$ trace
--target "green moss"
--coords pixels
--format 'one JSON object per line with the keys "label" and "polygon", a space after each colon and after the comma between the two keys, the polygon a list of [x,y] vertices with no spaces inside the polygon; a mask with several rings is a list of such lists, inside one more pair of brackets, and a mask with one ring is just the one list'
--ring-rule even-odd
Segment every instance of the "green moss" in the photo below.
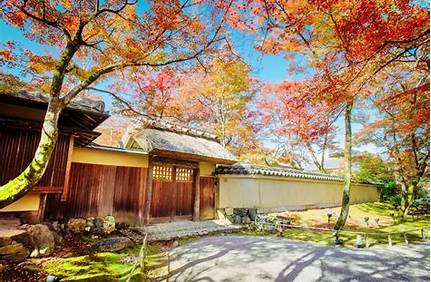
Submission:
{"label": "green moss", "polygon": [[350,211],[353,213],[360,211],[373,214],[373,215],[384,216],[391,216],[391,212],[392,213],[396,212],[395,208],[390,204],[388,203],[378,202],[374,202],[372,203],[367,203],[359,204],[351,206],[352,210]]}
{"label": "green moss", "polygon": [[[48,260],[44,260],[39,264],[45,272],[56,276],[62,278],[62,281],[126,281],[133,267],[134,263],[126,263],[122,261],[127,256],[135,257],[139,256],[140,246],[136,245],[120,253],[104,252],[90,255],[65,258],[53,258]],[[158,244],[148,244],[146,249],[147,255],[145,260],[146,272],[152,269],[156,269],[167,262]],[[134,271],[132,277],[132,281],[142,281],[141,267],[137,267]],[[89,238],[81,238],[85,240]]]}
{"label": "green moss", "polygon": [[[93,256],[83,256],[68,258],[60,258],[52,259],[43,263],[43,267],[46,272],[62,278],[62,281],[111,281],[126,280],[133,266],[131,263],[123,263],[121,259],[125,255],[114,253],[99,253]],[[140,273],[138,268],[138,272],[133,275],[136,276]]]}
{"label": "green moss", "polygon": [[[408,232],[406,235],[409,242],[420,241],[422,238],[420,230],[410,232],[410,230],[423,228],[427,233],[430,227],[430,216],[423,216],[418,219],[410,217],[402,222],[395,222],[390,215],[396,211],[393,206],[387,203],[376,202],[353,205],[350,208],[349,219],[344,231],[340,232],[340,237],[343,241],[345,246],[354,246],[357,233],[347,232],[350,230],[367,233],[374,233],[368,235],[370,246],[382,244],[388,244],[388,233],[398,233],[390,236],[393,244],[405,244],[405,240],[403,232]],[[334,245],[334,238],[331,230],[314,230],[307,228],[290,228],[281,234],[251,229],[240,232],[247,235],[281,236],[289,239],[307,241],[321,244],[330,245]],[[316,209],[301,212],[287,213],[292,218],[294,218],[293,224],[310,227],[321,227],[330,229],[332,225],[328,226],[327,222],[326,209]],[[369,218],[369,225],[367,226],[364,220],[365,216]],[[362,239],[365,243],[365,238],[362,233]],[[374,220],[379,218],[379,224]],[[334,209],[336,215],[338,209]]]}

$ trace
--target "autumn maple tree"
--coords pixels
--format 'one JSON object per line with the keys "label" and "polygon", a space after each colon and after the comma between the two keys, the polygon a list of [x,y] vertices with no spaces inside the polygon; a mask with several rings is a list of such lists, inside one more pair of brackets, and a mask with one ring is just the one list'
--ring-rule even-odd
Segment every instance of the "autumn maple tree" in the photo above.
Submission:
{"label": "autumn maple tree", "polygon": [[239,59],[235,57],[224,54],[219,54],[209,63],[207,68],[201,69],[194,74],[183,78],[179,91],[180,100],[182,105],[187,108],[183,109],[184,118],[188,124],[197,123],[202,128],[212,131],[218,138],[223,146],[227,147],[233,151],[237,156],[244,156],[246,148],[250,149],[256,141],[252,121],[250,117],[251,113],[249,106],[255,94],[255,89],[256,81],[250,76],[250,67]]}
{"label": "autumn maple tree", "polygon": [[388,73],[393,65],[409,59],[411,51],[426,48],[429,44],[429,10],[414,1],[405,0],[387,1],[360,0],[356,1],[341,0],[337,1],[292,1],[264,0],[262,1],[237,1],[229,15],[229,23],[236,28],[255,33],[258,37],[256,48],[265,53],[282,55],[296,66],[296,70],[313,70],[308,82],[318,85],[321,91],[314,92],[317,97],[335,110],[331,115],[343,115],[345,127],[344,162],[344,186],[341,212],[334,229],[341,229],[345,224],[348,217],[352,172],[352,114],[354,114],[354,105],[362,102],[376,89],[377,84],[384,84]]}
{"label": "autumn maple tree", "polygon": [[393,176],[400,189],[401,201],[398,214],[402,217],[407,215],[422,185],[429,178],[430,140],[430,122],[429,63],[428,58],[429,50],[424,50],[413,50],[410,57],[394,67],[387,79],[385,84],[370,97],[370,103],[374,104],[379,118],[370,119],[367,124],[357,135],[358,142],[371,143],[381,149],[391,162]]}
{"label": "autumn maple tree", "polygon": [[260,118],[264,126],[267,136],[271,136],[271,142],[278,145],[278,154],[282,157],[286,158],[287,163],[295,168],[304,169],[304,165],[309,164],[313,164],[321,173],[327,173],[325,166],[325,157],[329,151],[337,148],[335,142],[335,132],[337,128],[334,123],[336,118],[331,115],[334,111],[333,105],[322,99],[317,99],[319,96],[315,94],[319,86],[313,83],[286,81],[279,84],[269,84],[265,87],[261,96],[256,105],[260,110]]}
{"label": "autumn maple tree", "polygon": [[104,79],[114,79],[119,76],[126,77],[138,72],[144,74],[167,65],[187,67],[214,48],[224,39],[222,35],[225,14],[229,11],[230,4],[223,5],[223,11],[211,1],[147,1],[138,5],[137,1],[129,0],[90,1],[58,0],[49,1],[29,0],[1,1],[0,8],[2,21],[17,28],[29,40],[48,47],[46,53],[40,53],[20,45],[16,42],[5,42],[0,51],[1,64],[3,68],[21,69],[29,79],[34,89],[40,89],[49,97],[49,101],[41,133],[41,139],[33,159],[29,165],[19,176],[0,187],[0,209],[21,197],[35,185],[44,173],[56,143],[58,132],[58,119],[61,112],[76,96],[81,95]]}

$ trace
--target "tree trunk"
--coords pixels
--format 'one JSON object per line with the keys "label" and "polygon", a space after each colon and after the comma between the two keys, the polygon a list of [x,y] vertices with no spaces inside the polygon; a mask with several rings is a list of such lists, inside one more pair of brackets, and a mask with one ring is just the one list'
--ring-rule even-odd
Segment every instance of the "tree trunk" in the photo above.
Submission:
{"label": "tree trunk", "polygon": [[37,149],[31,162],[28,166],[19,176],[0,187],[0,209],[12,203],[22,197],[32,189],[34,185],[36,185],[43,175],[50,159],[56,143],[58,134],[58,128],[57,126],[59,115],[62,109],[62,105],[57,98],[50,98],[47,111],[44,120],[41,132],[41,137]]}
{"label": "tree trunk", "polygon": [[402,186],[401,197],[401,203],[399,213],[400,217],[404,217],[408,215],[410,208],[413,203],[414,199],[415,185],[413,184],[408,185],[410,186]]}
{"label": "tree trunk", "polygon": [[351,182],[352,170],[352,143],[351,120],[351,115],[353,106],[353,102],[348,102],[346,106],[345,115],[345,144],[344,153],[345,157],[344,164],[344,186],[342,200],[342,205],[341,209],[340,214],[334,227],[335,230],[339,230],[343,228],[347,220],[349,211],[350,199]]}
{"label": "tree trunk", "polygon": [[[313,160],[314,165],[317,167],[320,173],[324,173],[326,174],[327,172],[324,166],[324,157],[322,157],[322,162],[319,162],[319,161],[316,156],[315,152],[312,147],[312,146],[308,141],[306,144],[306,147]],[[324,151],[322,153],[324,156]]]}

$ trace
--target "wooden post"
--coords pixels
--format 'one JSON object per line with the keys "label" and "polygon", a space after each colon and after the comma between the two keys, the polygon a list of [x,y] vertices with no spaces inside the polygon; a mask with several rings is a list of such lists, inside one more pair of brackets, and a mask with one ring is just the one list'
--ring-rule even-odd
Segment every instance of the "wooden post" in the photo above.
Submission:
{"label": "wooden post", "polygon": [[39,209],[37,213],[37,217],[36,219],[37,223],[39,223],[43,221],[45,213],[46,202],[47,200],[47,195],[46,193],[42,193],[41,195],[40,193],[40,198]]}
{"label": "wooden post", "polygon": [[389,232],[388,237],[388,245],[391,246],[392,246],[392,242],[391,235]]}
{"label": "wooden post", "polygon": [[178,182],[175,180],[177,179],[176,174],[177,170],[177,166],[172,166],[172,176],[171,183],[175,184],[173,188],[173,191],[170,196],[171,198],[170,200],[172,204],[170,207],[171,208],[170,213],[171,222],[175,220],[177,205],[178,207],[177,199],[178,189]]}
{"label": "wooden post", "polygon": [[421,237],[423,241],[425,238],[424,234],[424,230],[425,229],[421,228]]}
{"label": "wooden post", "polygon": [[200,217],[200,170],[201,169],[197,168],[193,171],[195,171],[195,185],[194,202],[193,221],[199,221]]}
{"label": "wooden post", "polygon": [[366,248],[369,248],[369,242],[368,233],[365,233],[365,244]]}
{"label": "wooden post", "polygon": [[217,218],[218,214],[217,211],[219,207],[218,208],[219,200],[219,183],[218,178],[214,176],[212,179],[213,179],[214,183],[213,182],[214,188],[214,209],[213,218]]}
{"label": "wooden post", "polygon": [[403,236],[406,244],[408,244],[407,234],[405,233],[403,233]]}
{"label": "wooden post", "polygon": [[153,157],[149,156],[148,170],[147,181],[147,185],[146,189],[147,189],[145,196],[146,197],[145,201],[144,216],[144,224],[148,224],[150,220],[150,213],[151,207],[152,195],[153,169],[152,158]]}
{"label": "wooden post", "polygon": [[146,189],[147,185],[148,169],[142,168],[140,168],[140,178],[138,206],[138,211],[139,223],[142,224],[144,223],[144,213],[146,201]]}
{"label": "wooden post", "polygon": [[74,138],[73,134],[70,138],[68,152],[66,167],[65,171],[65,175],[63,192],[61,196],[61,201],[67,201],[69,192],[70,173],[72,161],[72,155],[74,144]]}

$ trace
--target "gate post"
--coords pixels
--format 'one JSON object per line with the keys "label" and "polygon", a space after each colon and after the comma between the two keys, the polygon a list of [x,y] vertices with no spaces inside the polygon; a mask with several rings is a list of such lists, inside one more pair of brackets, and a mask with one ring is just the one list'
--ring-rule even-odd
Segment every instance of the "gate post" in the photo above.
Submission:
{"label": "gate post", "polygon": [[153,165],[152,158],[153,157],[149,156],[148,166],[147,187],[145,203],[144,214],[144,224],[148,224],[150,219],[150,213],[152,197],[152,192],[153,172]]}
{"label": "gate post", "polygon": [[199,221],[200,217],[200,169],[198,168],[197,167],[194,171],[195,183],[194,192],[194,204],[193,217],[193,221]]}

